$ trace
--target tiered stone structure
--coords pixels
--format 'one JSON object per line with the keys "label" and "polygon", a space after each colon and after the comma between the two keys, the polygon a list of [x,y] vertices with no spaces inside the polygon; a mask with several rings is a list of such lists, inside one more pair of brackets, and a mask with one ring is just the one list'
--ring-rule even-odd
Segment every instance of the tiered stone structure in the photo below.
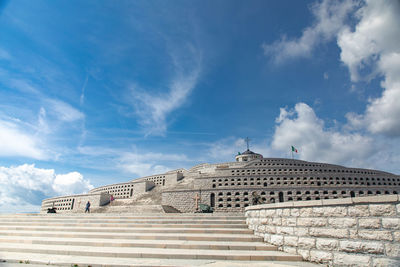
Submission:
{"label": "tiered stone structure", "polygon": [[246,208],[247,223],[257,236],[263,237],[266,242],[278,246],[280,250],[294,254],[302,255],[304,260],[326,264],[333,266],[400,266],[400,199],[396,194],[386,196],[362,197],[337,199],[279,203],[253,206]]}
{"label": "tiered stone structure", "polygon": [[238,212],[253,204],[253,200],[257,195],[263,203],[269,203],[334,199],[381,195],[397,195],[400,190],[400,176],[381,171],[357,168],[349,168],[337,165],[282,158],[265,158],[260,154],[247,150],[235,157],[235,162],[212,164],[205,163],[195,166],[188,170],[180,169],[132,180],[132,181],[104,186],[93,189],[87,194],[58,197],[44,200],[42,204],[42,212],[46,212],[49,207],[56,207],[58,212],[84,212],[84,206],[75,204],[87,202],[90,198],[94,210],[100,206],[107,205],[111,195],[125,205],[136,205],[140,204],[153,205],[160,205],[182,212],[196,212],[195,198],[200,197],[200,202],[212,206],[216,212]]}

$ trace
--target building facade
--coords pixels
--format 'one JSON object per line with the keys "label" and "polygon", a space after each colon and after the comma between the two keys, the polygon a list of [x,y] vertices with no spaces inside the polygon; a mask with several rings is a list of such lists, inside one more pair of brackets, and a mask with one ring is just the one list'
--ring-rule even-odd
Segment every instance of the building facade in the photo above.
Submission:
{"label": "building facade", "polygon": [[188,170],[183,169],[175,170],[160,174],[140,178],[127,182],[103,186],[93,189],[87,194],[59,197],[43,200],[42,205],[42,212],[46,212],[48,208],[55,207],[58,212],[83,212],[82,206],[75,203],[86,203],[90,198],[95,205],[106,206],[111,194],[115,199],[125,200],[125,205],[135,205],[136,201],[147,197],[147,204],[167,206],[181,212],[196,212],[199,203],[207,204],[214,208],[215,212],[235,212],[242,211],[248,206],[253,204],[256,197],[259,203],[270,203],[345,198],[365,196],[398,194],[400,190],[400,176],[390,173],[376,170],[356,168],[349,168],[337,165],[282,158],[266,158],[247,149],[245,152],[236,154],[235,162],[231,162],[216,164],[202,164],[195,166]]}

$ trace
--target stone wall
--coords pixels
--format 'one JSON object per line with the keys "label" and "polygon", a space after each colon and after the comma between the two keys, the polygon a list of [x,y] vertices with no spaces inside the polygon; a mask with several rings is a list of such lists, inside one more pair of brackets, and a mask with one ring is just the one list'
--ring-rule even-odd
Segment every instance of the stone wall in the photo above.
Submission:
{"label": "stone wall", "polygon": [[[251,197],[248,196],[249,192],[246,190],[236,190],[235,192],[231,192],[231,190],[200,190],[188,190],[170,191],[166,191],[162,193],[162,204],[165,205],[171,206],[177,209],[182,212],[196,212],[195,198],[197,194],[200,196],[199,203],[206,204],[213,207],[215,212],[244,212],[244,207],[249,205],[249,201],[251,201]],[[225,193],[225,199],[223,196]]]}
{"label": "stone wall", "polygon": [[163,192],[162,195],[162,205],[172,206],[173,207],[181,212],[194,212],[196,211],[196,207],[194,197],[195,199],[196,194],[199,194],[199,190],[187,190],[183,191],[171,191]]}
{"label": "stone wall", "polygon": [[287,202],[246,207],[247,225],[254,230],[256,235],[264,238],[265,242],[278,246],[280,250],[301,255],[305,260],[314,262],[323,263],[333,266],[400,266],[400,199],[398,195],[379,196],[309,201]]}
{"label": "stone wall", "polygon": [[91,205],[91,211],[95,211],[104,205],[108,204],[110,200],[110,195],[105,192],[101,192],[103,193],[86,194],[58,197],[42,200],[41,213],[47,213],[47,209],[55,206],[57,213],[81,213],[85,211],[87,201],[90,201]]}
{"label": "stone wall", "polygon": [[135,199],[141,196],[152,189],[155,185],[154,181],[141,180],[139,181],[124,183],[113,184],[96,188],[89,191],[89,194],[95,193],[99,193],[104,192],[113,195],[114,199],[119,199],[130,198]]}
{"label": "stone wall", "polygon": [[136,199],[145,194],[152,189],[155,185],[156,184],[152,181],[148,181],[146,180],[144,181],[135,183],[133,188],[132,189],[131,197],[132,199]]}

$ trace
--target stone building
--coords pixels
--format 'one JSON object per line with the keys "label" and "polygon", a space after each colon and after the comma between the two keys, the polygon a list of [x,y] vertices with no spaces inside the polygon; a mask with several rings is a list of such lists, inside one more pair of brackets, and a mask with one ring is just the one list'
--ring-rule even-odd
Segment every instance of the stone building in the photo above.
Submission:
{"label": "stone building", "polygon": [[127,208],[139,205],[146,206],[160,206],[159,210],[181,212],[195,212],[200,202],[214,207],[215,212],[231,212],[244,211],[245,207],[252,205],[255,196],[263,203],[270,203],[358,197],[365,196],[398,194],[400,190],[400,176],[386,172],[371,169],[349,168],[337,165],[282,158],[266,158],[247,149],[245,152],[237,154],[234,162],[211,164],[206,163],[195,166],[188,170],[184,169],[173,170],[165,173],[148,176],[121,183],[108,185],[96,188],[85,194],[58,197],[42,200],[42,212],[46,212],[48,208],[55,207],[58,212],[83,212],[85,203],[90,200],[92,204],[92,208],[107,211],[111,195],[116,199],[115,203]]}

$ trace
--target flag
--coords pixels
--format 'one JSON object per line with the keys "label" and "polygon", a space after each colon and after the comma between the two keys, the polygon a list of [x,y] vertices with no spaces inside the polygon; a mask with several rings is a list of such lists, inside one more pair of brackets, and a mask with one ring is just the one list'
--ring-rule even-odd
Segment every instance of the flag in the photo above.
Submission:
{"label": "flag", "polygon": [[291,146],[292,152],[298,153],[298,150],[293,146]]}

